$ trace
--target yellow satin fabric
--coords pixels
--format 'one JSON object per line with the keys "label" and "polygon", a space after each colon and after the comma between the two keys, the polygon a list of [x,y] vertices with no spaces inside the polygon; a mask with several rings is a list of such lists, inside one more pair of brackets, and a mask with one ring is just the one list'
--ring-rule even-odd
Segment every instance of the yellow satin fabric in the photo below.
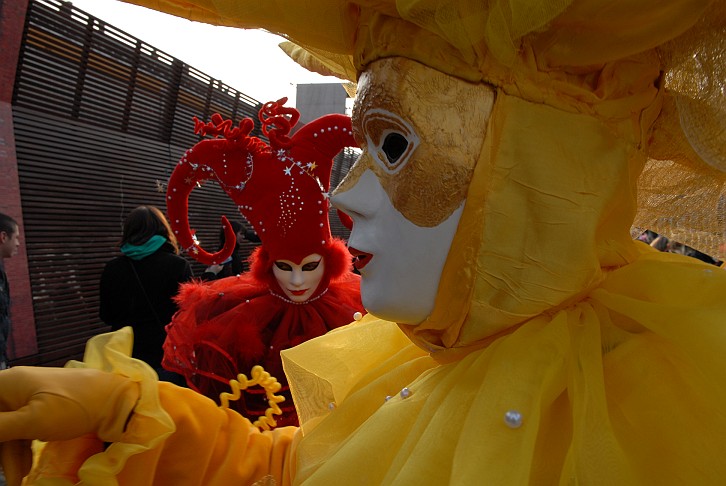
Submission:
{"label": "yellow satin fabric", "polygon": [[[166,383],[159,383],[153,370],[143,362],[130,358],[132,335],[130,327],[113,333],[100,335],[89,340],[83,362],[70,361],[67,367],[94,368],[124,376],[139,384],[141,391],[139,400],[120,440],[106,447],[96,436],[85,436],[72,440],[43,443],[38,447],[34,466],[24,484],[43,486],[69,486],[74,484],[101,486],[135,486],[168,485],[224,486],[273,480],[280,484],[288,484],[294,462],[288,458],[297,428],[288,427],[262,433],[245,418],[233,411],[217,407],[213,401],[193,391]],[[106,402],[107,396],[98,396],[98,403],[85,403],[90,409]]]}
{"label": "yellow satin fabric", "polygon": [[[92,368],[125,376],[140,386],[140,398],[134,410],[133,425],[139,427],[138,432],[126,433],[121,440],[109,446],[104,453],[102,441],[95,437],[83,437],[70,441],[49,442],[42,447],[43,453],[39,456],[27,481],[31,484],[46,484],[50,486],[63,486],[74,484],[80,480],[88,484],[101,482],[111,485],[117,484],[114,479],[124,466],[128,458],[158,447],[176,428],[168,413],[160,406],[156,375],[152,369],[144,363],[130,358],[133,340],[132,328],[124,328],[115,333],[103,334],[92,338],[87,344],[83,362],[71,361],[65,365],[69,368]],[[100,407],[108,397],[98,396],[98,403],[87,403],[88,408]]]}

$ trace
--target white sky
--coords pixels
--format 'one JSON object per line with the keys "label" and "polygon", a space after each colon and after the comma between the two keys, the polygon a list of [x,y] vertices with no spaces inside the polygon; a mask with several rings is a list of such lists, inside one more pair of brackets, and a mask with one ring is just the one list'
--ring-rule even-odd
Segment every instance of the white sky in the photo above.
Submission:
{"label": "white sky", "polygon": [[272,101],[285,96],[289,98],[288,106],[295,106],[297,84],[327,83],[340,82],[336,78],[323,76],[310,72],[299,66],[286,56],[278,46],[283,39],[278,36],[258,30],[246,30],[215,26],[194,22],[115,0],[70,0],[76,7],[128,33],[224,83],[261,102]]}

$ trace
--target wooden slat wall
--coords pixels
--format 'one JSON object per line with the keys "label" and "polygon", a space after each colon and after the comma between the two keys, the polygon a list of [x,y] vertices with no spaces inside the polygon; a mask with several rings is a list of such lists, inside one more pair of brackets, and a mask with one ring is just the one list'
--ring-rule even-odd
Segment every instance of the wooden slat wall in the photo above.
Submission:
{"label": "wooden slat wall", "polygon": [[235,120],[249,116],[255,118],[261,103],[142,41],[60,0],[34,0],[30,4],[13,105],[34,107],[38,111],[84,121],[114,130],[136,134],[181,146],[190,146],[198,139],[190,129],[193,115],[206,119],[214,112]]}
{"label": "wooden slat wall", "polygon": [[[24,360],[40,364],[59,364],[80,354],[86,339],[106,329],[98,318],[98,282],[105,262],[117,255],[123,219],[130,210],[141,204],[152,204],[164,209],[164,182],[182,151],[154,141],[52,116],[38,117],[36,112],[15,107],[14,118],[27,246],[39,349],[39,355]],[[221,214],[236,215],[235,206],[215,184],[208,184],[193,192],[190,202],[192,226],[197,227],[200,241],[216,245],[218,221]],[[197,275],[204,268],[193,261]]]}
{"label": "wooden slat wall", "polygon": [[[86,339],[107,329],[98,318],[98,282],[105,262],[117,255],[123,219],[130,210],[141,204],[153,204],[164,210],[164,194],[168,177],[182,152],[200,139],[193,134],[193,115],[207,120],[215,112],[237,121],[244,116],[255,119],[260,103],[147,44],[60,0],[35,0],[30,3],[14,92],[13,107],[19,175],[39,350],[37,355],[20,358],[14,364],[58,365],[81,356]],[[205,247],[216,248],[221,215],[241,219],[234,205],[215,184],[208,184],[194,191],[190,199],[190,220]],[[331,179],[337,184],[353,162],[355,153],[347,151],[338,155],[338,166]],[[334,234],[346,238],[348,233],[333,213],[331,217]],[[203,266],[192,261],[196,274],[203,272]],[[243,251],[250,252],[255,245],[245,243]]]}

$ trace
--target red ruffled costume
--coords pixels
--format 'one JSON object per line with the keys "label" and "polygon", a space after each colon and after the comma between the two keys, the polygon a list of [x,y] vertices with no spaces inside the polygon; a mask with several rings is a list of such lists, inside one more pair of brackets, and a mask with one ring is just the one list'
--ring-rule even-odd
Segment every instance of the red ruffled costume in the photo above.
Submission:
{"label": "red ruffled costume", "polygon": [[[230,392],[229,381],[241,373],[249,376],[253,365],[261,365],[283,385],[280,393],[287,399],[279,405],[284,414],[276,418],[277,426],[298,425],[297,415],[289,393],[279,354],[283,350],[324,334],[330,330],[352,322],[356,312],[364,312],[360,299],[358,275],[348,272],[329,283],[327,289],[303,303],[295,303],[283,298],[281,293],[273,291],[267,282],[258,280],[252,272],[211,282],[198,282],[183,284],[177,298],[180,309],[167,329],[168,336],[165,345],[164,367],[185,376],[191,388],[213,399],[218,399],[220,392]],[[230,403],[230,408],[237,410],[253,422],[265,413],[268,406],[264,390],[260,386],[247,389],[241,399]]]}
{"label": "red ruffled costume", "polygon": [[[269,136],[270,146],[249,134],[253,126],[251,119],[242,120],[237,128],[218,115],[212,116],[212,123],[196,123],[197,133],[216,137],[199,142],[183,156],[171,176],[167,193],[169,220],[180,243],[194,259],[209,264],[224,260],[232,249],[231,244],[214,254],[206,253],[198,244],[188,222],[188,196],[198,181],[215,180],[232,199],[260,237],[263,244],[250,257],[251,268],[249,273],[210,282],[185,283],[176,298],[180,309],[167,327],[163,367],[184,376],[191,388],[217,401],[221,392],[230,392],[229,381],[241,374],[251,377],[252,366],[260,365],[282,384],[281,394],[287,399],[280,404],[283,414],[274,418],[278,426],[299,424],[281,364],[279,352],[354,321],[355,313],[365,313],[360,298],[359,277],[352,273],[352,258],[344,242],[331,236],[328,218],[330,174],[334,157],[343,147],[355,145],[348,116],[326,115],[303,126],[291,138],[287,134],[300,118],[297,110],[283,107],[283,100],[265,104],[260,112],[263,133]],[[275,260],[286,260],[297,264],[313,253],[323,256],[323,276],[312,296],[304,302],[292,302],[277,282],[272,270]],[[230,406],[254,422],[269,407],[264,388],[256,386],[245,390],[240,400],[230,402]],[[223,218],[227,242],[235,240],[227,220]]]}

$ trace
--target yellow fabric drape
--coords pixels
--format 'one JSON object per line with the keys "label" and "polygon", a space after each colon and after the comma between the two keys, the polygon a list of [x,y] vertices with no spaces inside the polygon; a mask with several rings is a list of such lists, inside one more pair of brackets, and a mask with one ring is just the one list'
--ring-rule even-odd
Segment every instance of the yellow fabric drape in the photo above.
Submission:
{"label": "yellow fabric drape", "polygon": [[[471,345],[535,316],[581,299],[601,281],[607,268],[624,265],[635,257],[635,247],[627,229],[635,211],[635,202],[631,192],[643,157],[636,149],[638,140],[623,141],[613,135],[614,129],[626,130],[634,121],[627,119],[613,129],[590,117],[563,112],[544,105],[534,104],[499,93],[489,125],[484,147],[471,182],[463,215],[444,270],[435,309],[431,317],[419,325],[403,326],[405,331],[425,348],[438,350]],[[566,150],[561,141],[561,133],[568,133]],[[631,102],[624,100],[625,112]]]}
{"label": "yellow fabric drape", "polygon": [[[395,325],[371,317],[283,353],[290,381],[306,385],[293,391],[303,410],[317,410],[306,420],[305,437],[295,436],[292,427],[262,434],[239,416],[190,391],[167,385],[160,388],[160,404],[179,430],[171,436],[131,421],[127,434],[158,442],[151,450],[120,457],[122,464],[106,461],[95,439],[85,438],[46,446],[41,472],[27,484],[68,485],[77,482],[76,470],[87,471],[97,457],[108,467],[95,468],[96,476],[87,476],[82,484],[195,484],[214,485],[267,483],[271,478],[279,484],[597,484],[715,484],[726,475],[726,463],[720,460],[726,426],[723,353],[725,303],[720,298],[726,290],[720,270],[684,257],[644,249],[632,264],[609,273],[589,298],[551,315],[536,317],[487,347],[441,365],[408,341]],[[520,428],[510,428],[504,415],[513,410],[523,415]],[[672,283],[676,280],[700,292],[689,296]],[[408,399],[400,394],[407,387]]]}
{"label": "yellow fabric drape", "polygon": [[[30,476],[29,484],[47,484],[51,486],[64,486],[74,484],[79,480],[92,484],[102,482],[111,485],[116,484],[115,477],[125,466],[128,458],[158,448],[175,430],[174,422],[160,403],[157,388],[158,380],[153,370],[142,361],[129,359],[132,350],[133,332],[128,327],[113,333],[96,336],[87,343],[83,362],[71,361],[66,364],[66,368],[90,368],[123,375],[140,385],[140,398],[134,410],[134,425],[138,427],[138,432],[127,433],[122,440],[112,444],[103,453],[103,445],[96,437],[84,437],[71,441],[50,442],[41,448],[45,451]],[[99,406],[106,397],[98,396]],[[95,403],[86,405],[94,408]]]}

